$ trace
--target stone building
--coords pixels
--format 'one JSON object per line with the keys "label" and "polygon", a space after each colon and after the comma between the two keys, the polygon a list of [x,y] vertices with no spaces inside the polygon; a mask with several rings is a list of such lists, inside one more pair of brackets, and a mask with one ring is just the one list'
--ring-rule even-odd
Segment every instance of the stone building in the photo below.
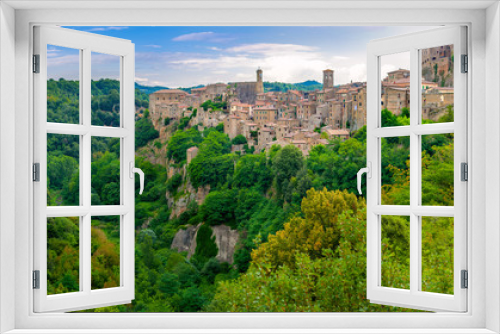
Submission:
{"label": "stone building", "polygon": [[255,82],[237,82],[229,83],[230,94],[235,96],[243,103],[249,103],[253,104],[255,101],[258,94],[264,93],[263,80],[263,71],[259,68],[256,73],[257,77]]}
{"label": "stone building", "polygon": [[224,119],[224,133],[226,133],[229,137],[231,139],[235,138],[237,135],[241,134],[241,129],[240,125],[241,119],[240,117],[234,115],[230,115]]}
{"label": "stone building", "polygon": [[267,143],[269,143],[273,141],[275,136],[275,131],[272,130],[268,128],[262,128],[258,130],[258,145],[259,149],[265,148]]}
{"label": "stone building", "polygon": [[199,151],[198,147],[194,146],[192,147],[191,147],[186,151],[187,155],[187,164],[189,164],[197,155]]}
{"label": "stone building", "polygon": [[254,122],[262,126],[266,124],[266,123],[275,122],[277,121],[278,117],[277,109],[273,107],[269,106],[264,106],[260,107],[257,107],[253,108],[253,116]]}
{"label": "stone building", "polygon": [[176,89],[163,89],[150,94],[149,100],[149,109],[152,119],[167,118],[178,118],[182,117],[180,113],[179,103],[184,102],[188,93],[182,90]]}

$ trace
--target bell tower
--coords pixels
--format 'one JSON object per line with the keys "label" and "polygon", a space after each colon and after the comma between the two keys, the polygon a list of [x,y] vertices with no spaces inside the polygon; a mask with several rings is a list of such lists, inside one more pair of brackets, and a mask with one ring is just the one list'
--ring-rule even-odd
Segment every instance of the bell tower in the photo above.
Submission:
{"label": "bell tower", "polygon": [[257,94],[259,94],[264,93],[263,80],[263,72],[261,68],[259,67],[256,72],[257,76],[256,86],[256,90]]}
{"label": "bell tower", "polygon": [[327,69],[323,71],[323,89],[330,89],[334,87],[334,71],[330,69]]}

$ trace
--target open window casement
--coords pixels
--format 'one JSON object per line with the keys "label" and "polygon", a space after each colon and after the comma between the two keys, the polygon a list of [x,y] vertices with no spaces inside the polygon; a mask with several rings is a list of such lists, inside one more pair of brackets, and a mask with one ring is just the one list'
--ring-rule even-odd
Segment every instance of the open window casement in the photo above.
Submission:
{"label": "open window casement", "polygon": [[[367,168],[361,171],[367,172],[367,298],[373,303],[434,311],[466,311],[467,290],[465,285],[467,272],[466,248],[467,201],[466,196],[467,184],[465,176],[467,165],[466,120],[467,99],[466,76],[466,27],[447,27],[418,33],[373,41],[368,44],[367,113]],[[385,190],[391,187],[386,178],[387,169],[396,165],[392,151],[407,147],[406,166],[399,166],[398,173],[403,176],[395,179],[401,189],[406,187],[407,191],[400,191],[396,202],[387,198]],[[448,153],[438,152],[442,164],[436,167],[428,163],[433,140],[440,138],[451,141]],[[393,114],[409,113],[409,122],[402,124],[395,124],[383,119],[382,114],[388,115],[386,108]],[[439,182],[439,177],[448,172],[452,186],[445,190]],[[393,237],[406,229],[397,229],[402,224],[407,227],[408,235]],[[403,106],[409,106],[409,112]]]}
{"label": "open window casement", "polygon": [[[134,172],[139,172],[134,167],[134,45],[129,41],[61,28],[40,26],[34,28],[33,80],[34,102],[34,254],[33,288],[35,312],[61,312],[128,303],[134,298]],[[92,66],[109,60],[116,60],[116,74],[120,87],[115,93],[119,106],[113,110],[121,115],[113,126],[103,126],[94,122],[96,109],[92,105]],[[114,188],[113,205],[95,205],[92,193],[93,182],[98,175],[94,175],[91,166],[95,153],[94,141],[97,137],[103,142],[115,140],[120,164],[115,168],[119,186]],[[93,217],[102,217],[116,223],[114,236],[119,242],[119,260],[115,259],[114,269],[117,277],[115,284],[100,286],[93,281],[94,263],[105,262],[105,254],[93,254]],[[72,96],[67,99],[73,103],[73,109],[65,111],[69,118],[54,119],[48,110],[54,106],[47,88],[53,78],[57,80],[64,75],[48,69],[51,64],[51,54],[62,50],[69,52],[65,59],[74,69],[73,85],[78,87]],[[77,168],[72,180],[73,185],[58,193],[55,200],[47,200],[49,183],[60,182],[67,183],[68,179],[56,180],[59,171],[50,170],[65,165],[48,163],[48,151],[60,149],[54,143],[72,146]],[[66,249],[53,250],[56,238],[50,234],[55,228],[50,224],[58,224],[58,219],[66,219],[67,226],[56,228],[63,233],[73,231],[73,241],[80,254],[72,254]],[[61,268],[54,268],[50,260],[55,256],[65,265]],[[57,279],[50,281],[48,277],[54,277],[56,269],[61,271]],[[64,196],[72,199],[71,205],[59,199]]]}

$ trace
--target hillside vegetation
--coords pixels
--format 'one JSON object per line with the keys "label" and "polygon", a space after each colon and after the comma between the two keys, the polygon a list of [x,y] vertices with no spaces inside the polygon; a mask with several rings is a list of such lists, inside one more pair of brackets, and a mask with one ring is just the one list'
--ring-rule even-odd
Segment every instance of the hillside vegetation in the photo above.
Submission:
{"label": "hillside vegetation", "polygon": [[[141,157],[136,157],[136,165],[146,173],[144,195],[138,196],[139,185],[136,177],[136,284],[136,295],[131,304],[89,310],[93,312],[269,312],[302,311],[326,312],[411,311],[372,304],[366,300],[366,204],[364,198],[356,196],[356,172],[366,165],[366,128],[361,129],[346,141],[333,140],[327,145],[316,145],[305,158],[295,146],[273,147],[266,153],[232,153],[230,140],[221,127],[206,129],[202,132],[188,126],[182,129],[174,127],[165,148],[169,161],[167,168]],[[51,294],[78,291],[79,231],[78,217],[48,219],[48,289]],[[453,293],[453,219],[429,217],[422,220],[423,290],[432,292]],[[422,136],[422,200],[425,205],[453,205],[453,134]],[[48,205],[73,205],[79,202],[79,141],[73,136],[48,135]],[[92,288],[105,288],[119,285],[119,227],[117,217],[92,217]],[[409,222],[407,217],[384,216],[382,220],[382,282],[385,286],[409,288]],[[409,204],[409,140],[397,137],[382,139],[382,193],[384,204]],[[116,204],[119,192],[119,143],[116,139],[97,138],[92,141],[92,204]],[[78,123],[78,82],[52,79],[49,83],[49,114],[52,119],[72,123]],[[119,107],[116,103],[116,81],[93,82],[93,118],[102,125],[115,126]],[[216,261],[217,247],[208,227],[226,224],[241,233],[232,265]],[[202,224],[197,239],[199,245],[191,258],[170,248],[175,234],[186,226]],[[210,186],[210,191],[201,205],[193,200],[180,216],[171,216],[172,208],[167,199],[175,202],[188,194],[189,185],[195,188]],[[136,123],[136,141],[139,146],[148,144],[157,137],[147,111]],[[383,124],[401,125],[410,124],[405,112],[397,116],[384,109]],[[186,149],[198,145],[199,153],[183,171],[186,161]],[[136,90],[136,104],[139,109],[147,103],[144,94]],[[167,171],[170,166],[178,169],[169,179]]]}

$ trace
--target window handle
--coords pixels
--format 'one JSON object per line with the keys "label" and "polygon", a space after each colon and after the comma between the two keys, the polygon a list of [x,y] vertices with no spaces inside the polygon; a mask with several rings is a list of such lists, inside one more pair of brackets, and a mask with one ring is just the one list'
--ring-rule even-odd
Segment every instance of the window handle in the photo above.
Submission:
{"label": "window handle", "polygon": [[144,188],[144,177],[145,179],[144,173],[141,169],[137,168],[134,167],[134,163],[131,161],[129,164],[130,178],[133,179],[134,179],[135,173],[139,174],[140,180],[140,189],[139,194],[142,195]]}
{"label": "window handle", "polygon": [[363,168],[360,169],[357,174],[357,186],[359,194],[362,194],[361,183],[361,178],[363,173],[367,173],[367,178],[371,178],[371,162],[367,162],[367,167]]}

